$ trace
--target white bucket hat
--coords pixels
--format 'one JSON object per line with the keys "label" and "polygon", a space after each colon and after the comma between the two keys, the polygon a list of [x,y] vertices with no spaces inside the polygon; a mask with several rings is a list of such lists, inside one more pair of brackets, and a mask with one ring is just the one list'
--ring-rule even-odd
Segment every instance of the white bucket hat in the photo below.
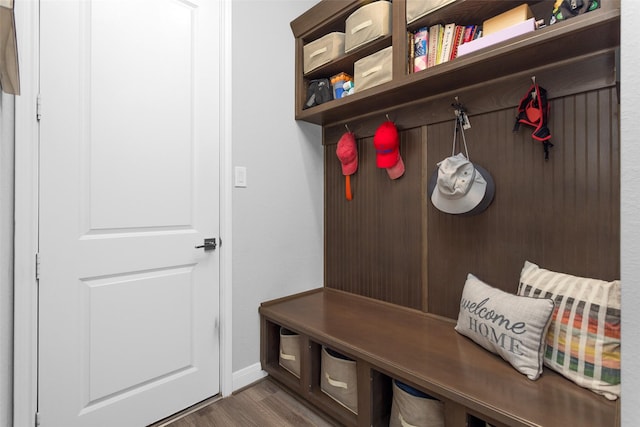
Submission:
{"label": "white bucket hat", "polygon": [[455,214],[463,214],[471,211],[482,202],[487,190],[487,182],[482,175],[466,157],[461,153],[456,155],[449,157],[438,163],[437,178],[435,188],[431,195],[431,200],[435,207],[446,213]]}
{"label": "white bucket hat", "polygon": [[[430,198],[434,206],[442,212],[460,215],[473,215],[484,211],[492,202],[495,192],[495,185],[492,177],[486,170],[472,163],[469,159],[463,127],[457,117],[454,131],[454,135],[452,155],[439,162],[436,170],[431,177],[428,188]],[[462,134],[466,155],[460,153],[453,155],[455,148],[458,125]]]}

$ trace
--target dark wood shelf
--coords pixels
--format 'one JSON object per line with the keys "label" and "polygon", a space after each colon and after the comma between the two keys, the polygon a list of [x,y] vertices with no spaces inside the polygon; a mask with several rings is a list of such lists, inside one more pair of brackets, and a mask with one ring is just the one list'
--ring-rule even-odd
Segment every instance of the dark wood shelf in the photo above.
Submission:
{"label": "dark wood shelf", "polygon": [[487,81],[532,69],[538,68],[565,61],[599,51],[618,47],[620,38],[620,8],[601,8],[578,17],[567,20],[477,51],[417,73],[395,77],[392,81],[338,100],[334,100],[305,110],[297,111],[295,119],[325,126],[343,122],[359,117],[397,107],[411,102],[457,90]]}

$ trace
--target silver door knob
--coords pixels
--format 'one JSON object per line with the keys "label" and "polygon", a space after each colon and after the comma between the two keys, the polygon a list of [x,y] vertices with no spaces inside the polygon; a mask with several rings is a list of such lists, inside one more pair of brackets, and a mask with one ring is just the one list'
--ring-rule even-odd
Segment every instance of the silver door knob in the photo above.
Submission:
{"label": "silver door knob", "polygon": [[206,251],[215,250],[217,247],[217,242],[216,238],[205,238],[204,240],[204,244],[202,245],[195,246],[196,249],[202,248]]}

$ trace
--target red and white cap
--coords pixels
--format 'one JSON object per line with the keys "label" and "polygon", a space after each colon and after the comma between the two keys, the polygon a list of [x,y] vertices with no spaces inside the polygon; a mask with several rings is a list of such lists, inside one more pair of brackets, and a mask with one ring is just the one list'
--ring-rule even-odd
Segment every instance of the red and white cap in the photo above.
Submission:
{"label": "red and white cap", "polygon": [[373,141],[376,152],[376,163],[378,168],[385,168],[388,174],[391,179],[396,179],[402,176],[406,170],[401,156],[399,150],[400,141],[398,132],[394,123],[390,121],[386,121],[379,126],[374,135]]}

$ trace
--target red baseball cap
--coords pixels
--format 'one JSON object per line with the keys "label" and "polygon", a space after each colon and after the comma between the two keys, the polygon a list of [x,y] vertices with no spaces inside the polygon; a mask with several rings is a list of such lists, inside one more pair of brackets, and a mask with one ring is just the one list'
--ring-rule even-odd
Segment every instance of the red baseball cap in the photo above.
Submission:
{"label": "red baseball cap", "polygon": [[358,155],[356,142],[354,133],[348,132],[342,135],[337,145],[336,153],[341,163],[343,175],[351,175],[355,173],[358,167]]}
{"label": "red baseball cap", "polygon": [[377,167],[387,169],[390,179],[396,179],[403,175],[405,171],[404,164],[399,151],[399,147],[400,143],[398,131],[394,123],[390,121],[386,121],[379,126],[374,135],[374,145],[376,152],[376,159]]}

